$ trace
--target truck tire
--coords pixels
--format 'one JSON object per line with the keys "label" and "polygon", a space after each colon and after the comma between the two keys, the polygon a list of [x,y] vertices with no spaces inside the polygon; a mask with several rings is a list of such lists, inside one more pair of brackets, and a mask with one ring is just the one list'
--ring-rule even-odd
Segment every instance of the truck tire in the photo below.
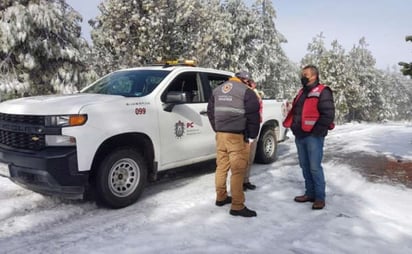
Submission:
{"label": "truck tire", "polygon": [[137,201],[144,189],[147,181],[147,166],[145,161],[141,155],[135,150],[127,148],[121,148],[107,155],[103,160],[97,170],[96,177],[96,196],[98,204],[112,208],[120,208],[125,207]]}
{"label": "truck tire", "polygon": [[266,127],[262,129],[261,134],[258,141],[255,159],[256,162],[264,164],[269,164],[274,162],[277,158],[277,140],[275,132],[273,128],[269,127]]}

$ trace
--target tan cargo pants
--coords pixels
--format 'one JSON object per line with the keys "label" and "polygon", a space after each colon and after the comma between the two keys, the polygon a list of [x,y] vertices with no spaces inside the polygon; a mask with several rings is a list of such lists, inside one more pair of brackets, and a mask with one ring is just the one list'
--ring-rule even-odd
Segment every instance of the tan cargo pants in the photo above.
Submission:
{"label": "tan cargo pants", "polygon": [[217,165],[215,177],[215,183],[217,196],[216,201],[222,201],[228,196],[226,183],[229,169],[231,170],[230,185],[230,190],[232,197],[232,202],[231,209],[236,210],[240,210],[244,208],[245,196],[244,197],[243,186],[244,176],[248,165],[249,157],[249,145],[244,141],[243,134],[226,133],[222,132],[217,132],[216,135],[217,157],[216,162]]}
{"label": "tan cargo pants", "polygon": [[249,180],[250,175],[250,171],[255,158],[257,147],[257,139],[254,140],[254,141],[249,144],[249,161],[248,165],[246,169],[244,180],[244,183],[246,183],[250,182],[250,178]]}

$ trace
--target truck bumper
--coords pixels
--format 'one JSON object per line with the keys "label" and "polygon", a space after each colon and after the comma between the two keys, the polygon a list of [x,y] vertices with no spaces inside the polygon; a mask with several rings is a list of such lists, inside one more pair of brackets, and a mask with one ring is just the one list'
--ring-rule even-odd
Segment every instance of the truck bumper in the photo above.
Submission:
{"label": "truck bumper", "polygon": [[45,149],[41,151],[35,151],[23,152],[15,150],[9,150],[0,147],[0,162],[7,164],[10,175],[10,180],[23,187],[42,194],[49,195],[56,195],[64,197],[77,199],[82,198],[88,183],[88,172],[78,172],[77,163],[77,154],[75,148],[55,147]]}

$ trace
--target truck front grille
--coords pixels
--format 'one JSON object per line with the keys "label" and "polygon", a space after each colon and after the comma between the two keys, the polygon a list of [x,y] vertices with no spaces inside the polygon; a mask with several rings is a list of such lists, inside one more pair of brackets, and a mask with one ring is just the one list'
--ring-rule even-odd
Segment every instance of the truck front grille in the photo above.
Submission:
{"label": "truck front grille", "polygon": [[37,125],[44,126],[45,122],[45,117],[43,116],[23,115],[8,114],[0,113],[0,122],[20,123],[27,124]]}
{"label": "truck front grille", "polygon": [[40,150],[45,148],[45,135],[44,131],[45,117],[43,116],[17,115],[0,113],[0,144],[6,146],[14,148],[33,150]]}

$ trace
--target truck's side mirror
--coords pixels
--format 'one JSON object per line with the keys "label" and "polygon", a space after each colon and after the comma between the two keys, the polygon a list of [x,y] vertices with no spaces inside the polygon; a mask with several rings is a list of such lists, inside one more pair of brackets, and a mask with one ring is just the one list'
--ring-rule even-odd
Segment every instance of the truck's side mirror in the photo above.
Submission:
{"label": "truck's side mirror", "polygon": [[166,105],[164,109],[165,111],[170,112],[171,112],[173,108],[176,104],[180,104],[187,103],[188,101],[188,97],[186,92],[174,91],[169,91],[166,95]]}

